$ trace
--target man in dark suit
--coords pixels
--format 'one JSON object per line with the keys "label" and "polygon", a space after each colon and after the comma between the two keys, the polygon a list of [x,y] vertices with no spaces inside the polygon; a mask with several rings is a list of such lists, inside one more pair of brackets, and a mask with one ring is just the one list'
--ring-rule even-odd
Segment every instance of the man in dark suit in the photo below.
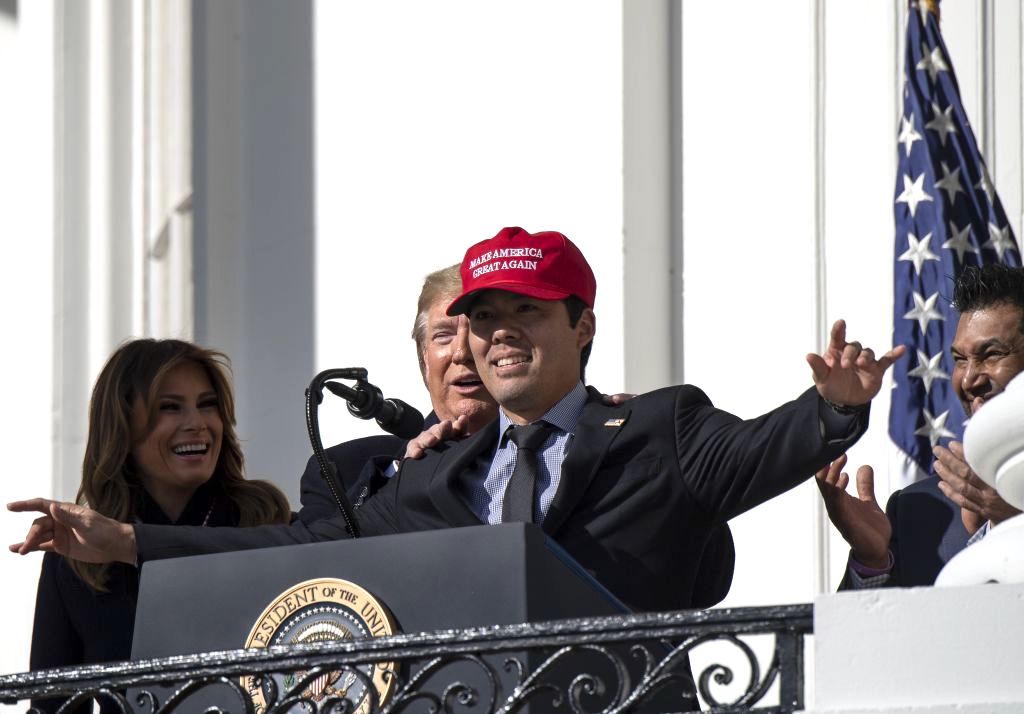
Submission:
{"label": "man in dark suit", "polygon": [[847,460],[844,456],[819,473],[818,480],[830,518],[851,545],[851,550],[839,590],[850,590],[874,587],[909,587],[933,585],[939,572],[949,560],[966,546],[971,534],[967,531],[959,508],[940,491],[938,476],[931,476],[892,493],[883,514],[875,499],[871,466],[861,466],[857,474],[858,497],[845,493],[848,476],[840,473]]}
{"label": "man in dark suit", "polygon": [[[468,326],[460,324],[459,318],[446,315],[447,305],[461,292],[461,275],[458,264],[427,274],[419,298],[412,332],[420,371],[431,401],[432,410],[423,426],[428,429],[442,420],[458,426],[458,433],[450,434],[452,438],[477,431],[496,417],[497,406],[480,381],[468,347],[467,336]],[[397,463],[404,457],[408,441],[399,437],[381,434],[352,440],[326,449],[326,455],[336,466],[343,490],[356,509],[387,483],[397,470]],[[300,482],[302,508],[297,516],[307,524],[337,515],[338,508],[321,475],[315,457],[310,457]]]}
{"label": "man in dark suit", "polygon": [[[467,319],[447,314],[448,305],[462,294],[460,264],[428,274],[420,294],[412,334],[416,347],[419,367],[433,407],[425,422],[427,432],[414,439],[410,453],[421,457],[429,446],[475,433],[498,417],[498,407],[481,382],[469,348]],[[408,446],[408,441],[395,436],[377,435],[349,441],[326,449],[326,455],[335,465],[344,490],[356,512],[394,476]],[[705,608],[718,604],[728,593],[735,565],[734,543],[728,523],[722,523],[709,534],[703,549],[698,555],[700,562],[691,600],[692,607]],[[307,524],[337,515],[337,507],[320,473],[317,460],[311,456],[301,480],[301,510],[298,515]],[[617,403],[617,398],[608,398],[609,403]]]}
{"label": "man in dark suit", "polygon": [[[455,527],[515,520],[534,520],[617,596],[639,611],[690,607],[700,554],[712,528],[802,482],[852,444],[866,429],[869,403],[879,389],[884,371],[904,350],[899,346],[879,358],[856,342],[846,342],[843,321],[835,323],[826,353],[807,355],[815,385],[795,400],[747,422],[713,407],[704,393],[692,386],[671,387],[640,396],[621,405],[607,406],[581,383],[596,328],[594,274],[576,246],[558,232],[531,233],[511,227],[469,249],[462,265],[462,294],[447,310],[453,316],[468,314],[470,347],[482,382],[501,407],[499,419],[465,440],[442,445],[419,460],[407,460],[397,476],[359,510],[358,521],[365,535]],[[115,523],[77,506],[38,500],[11,504],[11,510],[41,510],[51,515],[37,520],[17,552],[49,547],[82,559],[138,560],[346,537],[340,518],[276,528],[224,529],[159,529]],[[514,447],[519,435],[505,429],[532,426],[545,437],[537,447]],[[537,464],[529,470],[516,468],[521,448],[524,465],[534,453]]]}
{"label": "man in dark suit", "polygon": [[[862,465],[856,474],[857,497],[845,492],[850,478],[841,471],[847,460],[843,457],[818,473],[818,482],[831,520],[851,546],[847,569],[839,589],[856,589],[881,586],[902,587],[933,585],[945,563],[975,538],[983,538],[989,527],[1020,513],[979,478],[965,461],[961,442],[954,441],[933,447],[935,475],[893,493],[883,514],[875,499],[872,467]],[[1024,269],[994,264],[966,268],[954,283],[953,304],[961,314],[951,347],[954,360],[952,386],[969,417],[1005,388],[1011,379],[1024,369]]]}

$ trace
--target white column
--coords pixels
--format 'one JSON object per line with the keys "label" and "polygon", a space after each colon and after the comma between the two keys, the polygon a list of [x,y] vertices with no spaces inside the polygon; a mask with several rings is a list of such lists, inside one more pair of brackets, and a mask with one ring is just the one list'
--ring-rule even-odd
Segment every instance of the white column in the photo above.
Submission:
{"label": "white column", "polygon": [[992,14],[993,37],[992,42],[991,91],[993,98],[993,157],[986,156],[1008,220],[1020,245],[1024,241],[1022,215],[1024,211],[1024,10],[1019,2],[1011,0],[997,0],[993,3]]}
{"label": "white column", "polygon": [[141,22],[145,81],[140,98],[144,114],[141,172],[145,179],[142,223],[145,227],[144,300],[141,306],[147,330],[154,335],[191,339],[193,335],[192,216],[192,83],[191,2],[187,0],[156,0],[147,3]]}
{"label": "white column", "polygon": [[261,0],[193,4],[194,205],[195,335],[199,342],[223,349],[233,359],[240,435],[243,440],[249,477],[275,479],[297,506],[297,482],[309,450],[305,435],[303,390],[313,375],[313,129],[312,7],[309,1],[282,3]]}
{"label": "white column", "polygon": [[80,479],[80,469],[87,428],[88,401],[93,379],[115,345],[141,331],[136,305],[140,278],[140,255],[137,247],[139,198],[133,160],[136,149],[134,128],[138,121],[134,106],[133,4],[125,0],[118,2],[58,3],[55,16],[56,52],[55,126],[56,178],[54,397],[55,405],[54,461],[55,495],[72,499]]}
{"label": "white column", "polygon": [[624,354],[626,391],[638,393],[682,381],[682,299],[681,254],[682,248],[681,141],[679,23],[678,4],[669,0],[624,0],[623,5],[623,100]]}

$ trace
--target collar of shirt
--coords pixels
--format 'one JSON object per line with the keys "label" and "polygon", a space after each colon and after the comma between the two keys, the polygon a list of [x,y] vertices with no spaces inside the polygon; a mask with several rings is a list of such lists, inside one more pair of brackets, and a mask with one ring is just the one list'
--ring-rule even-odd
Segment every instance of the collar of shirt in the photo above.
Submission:
{"label": "collar of shirt", "polygon": [[[563,432],[572,435],[586,403],[588,398],[588,393],[582,382],[577,382],[574,388],[567,394],[537,421],[545,421]],[[514,424],[502,409],[500,410],[498,424],[500,439],[499,448],[504,448],[507,443],[509,427]]]}
{"label": "collar of shirt", "polygon": [[971,546],[985,538],[991,527],[991,521],[986,520],[982,525],[968,540],[965,547]]}
{"label": "collar of shirt", "polygon": [[[561,467],[570,446],[574,431],[588,398],[587,390],[580,382],[541,418],[556,428],[539,453],[537,483],[537,501],[535,505],[542,519],[547,512],[557,491],[561,474]],[[499,414],[498,426],[500,437],[495,451],[478,461],[466,485],[466,497],[471,508],[484,523],[500,524],[504,494],[513,470],[516,452],[515,447],[506,437],[512,422],[502,410]]]}

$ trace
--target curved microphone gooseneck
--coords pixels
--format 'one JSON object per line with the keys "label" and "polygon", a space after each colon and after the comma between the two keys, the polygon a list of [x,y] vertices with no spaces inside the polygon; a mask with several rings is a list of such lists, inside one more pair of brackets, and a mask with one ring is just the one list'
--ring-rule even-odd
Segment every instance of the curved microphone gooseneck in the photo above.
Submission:
{"label": "curved microphone gooseneck", "polygon": [[[361,419],[374,419],[383,430],[407,440],[420,433],[423,423],[422,413],[400,400],[383,398],[381,390],[367,381],[368,371],[363,368],[336,368],[322,371],[314,377],[306,391],[306,421],[311,445],[323,478],[343,517],[348,531],[353,538],[359,538],[358,527],[353,516],[353,509],[338,480],[336,468],[325,455],[319,431],[318,406],[322,402],[324,388],[345,399],[350,413]],[[356,387],[349,387],[331,379],[356,379]]]}
{"label": "curved microphone gooseneck", "polygon": [[318,407],[323,399],[323,389],[326,381],[333,378],[367,380],[367,370],[362,368],[337,368],[322,371],[314,377],[306,391],[306,423],[311,445],[320,470],[320,475],[325,481],[332,496],[336,503],[351,537],[359,538],[359,530],[352,513],[353,509],[338,481],[336,469],[325,455],[319,430]]}

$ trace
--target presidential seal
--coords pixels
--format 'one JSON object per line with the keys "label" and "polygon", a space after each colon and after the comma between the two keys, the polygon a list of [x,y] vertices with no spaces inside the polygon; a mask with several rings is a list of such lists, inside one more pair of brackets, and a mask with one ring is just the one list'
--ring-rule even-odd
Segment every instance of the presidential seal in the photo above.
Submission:
{"label": "presidential seal", "polygon": [[[261,648],[270,646],[338,641],[361,637],[389,636],[396,631],[393,620],[382,604],[361,587],[345,580],[326,578],[299,583],[277,597],[264,611],[254,625],[245,644],[245,648]],[[395,666],[393,662],[366,664],[344,670],[325,672],[308,681],[302,691],[295,693],[319,703],[328,698],[346,698],[352,703],[353,711],[364,714],[370,710],[372,694],[377,697],[378,708],[386,703],[394,685]],[[249,676],[241,680],[252,699],[258,714],[266,712],[269,687],[268,678]],[[309,677],[309,671],[272,675],[279,699]],[[372,682],[375,692],[369,691],[366,682]]]}

